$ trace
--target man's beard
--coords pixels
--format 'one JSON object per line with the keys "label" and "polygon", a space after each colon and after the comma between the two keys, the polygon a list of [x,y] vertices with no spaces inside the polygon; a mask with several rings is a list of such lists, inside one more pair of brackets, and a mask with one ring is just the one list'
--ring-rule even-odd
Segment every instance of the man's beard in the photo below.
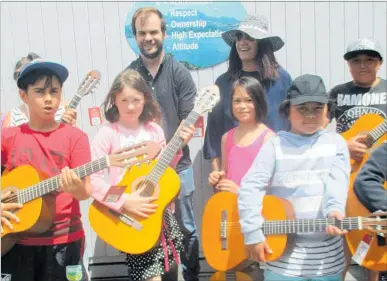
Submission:
{"label": "man's beard", "polygon": [[157,48],[156,52],[152,53],[147,53],[141,45],[140,50],[140,51],[143,56],[149,59],[153,59],[159,56],[163,50],[163,42],[157,41],[156,42],[156,48]]}

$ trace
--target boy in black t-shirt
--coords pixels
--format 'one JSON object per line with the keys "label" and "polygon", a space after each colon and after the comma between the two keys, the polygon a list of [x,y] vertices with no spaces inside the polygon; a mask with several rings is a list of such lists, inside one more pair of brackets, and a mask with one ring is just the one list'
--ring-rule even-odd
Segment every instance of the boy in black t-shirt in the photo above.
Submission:
{"label": "boy in black t-shirt", "polygon": [[[330,97],[333,106],[331,118],[335,118],[337,123],[336,130],[340,134],[350,129],[355,122],[362,116],[368,114],[377,114],[386,119],[387,113],[386,104],[387,81],[377,76],[377,74],[383,62],[383,55],[379,43],[372,39],[361,38],[353,42],[347,47],[347,51],[344,55],[344,59],[347,61],[353,80],[343,84],[338,85],[331,90]],[[362,141],[364,135],[359,135],[347,141],[348,146],[351,158],[356,161],[361,161],[368,148]],[[378,273],[367,269],[368,281],[378,281]],[[350,263],[350,254],[346,248],[347,264],[347,270]],[[342,274],[344,279],[346,271]]]}
{"label": "boy in black t-shirt", "polygon": [[[346,53],[344,57],[348,64],[353,80],[344,84],[338,85],[331,90],[330,97],[333,102],[334,109],[332,118],[336,118],[337,126],[337,132],[342,133],[350,129],[357,119],[366,114],[377,114],[386,119],[386,103],[387,81],[376,76],[383,62],[383,57],[381,49],[377,41],[369,39],[359,39],[349,45]],[[366,145],[359,141],[363,136],[358,136],[348,141],[351,158],[355,160],[360,161],[367,149]]]}

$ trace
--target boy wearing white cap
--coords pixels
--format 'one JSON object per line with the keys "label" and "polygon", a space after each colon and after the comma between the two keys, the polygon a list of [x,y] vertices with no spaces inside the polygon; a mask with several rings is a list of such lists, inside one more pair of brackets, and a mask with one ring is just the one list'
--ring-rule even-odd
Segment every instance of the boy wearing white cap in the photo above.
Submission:
{"label": "boy wearing white cap", "polygon": [[[331,90],[330,97],[333,103],[332,118],[336,118],[336,132],[343,133],[350,129],[357,120],[364,115],[369,114],[377,114],[385,119],[387,114],[386,96],[387,88],[387,81],[377,76],[377,73],[380,69],[383,62],[383,54],[379,44],[375,39],[360,38],[348,45],[344,58],[347,62],[353,81],[338,85]],[[351,158],[356,161],[361,161],[368,148],[366,144],[362,141],[365,136],[359,135],[347,141]],[[367,269],[368,277],[368,281],[378,281],[378,273]],[[350,252],[346,249],[347,263],[347,270],[349,266]]]}

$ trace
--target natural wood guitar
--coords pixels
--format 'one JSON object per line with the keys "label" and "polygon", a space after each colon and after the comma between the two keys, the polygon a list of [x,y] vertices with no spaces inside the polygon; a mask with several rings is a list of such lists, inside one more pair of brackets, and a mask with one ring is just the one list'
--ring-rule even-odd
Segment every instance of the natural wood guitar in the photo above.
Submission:
{"label": "natural wood guitar", "polygon": [[[2,176],[2,192],[6,192],[11,191],[11,195],[3,200],[2,203],[21,203],[24,207],[14,212],[20,218],[20,223],[13,224],[14,228],[12,230],[7,226],[3,226],[3,231],[1,235],[1,256],[5,254],[13,247],[16,242],[24,237],[33,236],[48,231],[52,224],[53,204],[54,197],[50,193],[59,189],[59,176],[52,177],[45,180],[41,181],[45,176],[31,166],[21,166],[9,172],[6,171]],[[149,141],[133,146],[122,149],[112,154],[86,164],[74,169],[74,171],[81,179],[96,172],[111,166],[124,167],[153,159],[159,152],[161,148],[158,143]]]}
{"label": "natural wood guitar", "polygon": [[[159,239],[161,233],[163,216],[167,207],[178,195],[180,188],[180,181],[178,176],[174,170],[169,165],[177,152],[182,147],[182,142],[178,130],[170,141],[158,160],[154,160],[149,164],[143,164],[137,167],[131,167],[124,175],[122,181],[117,185],[126,186],[125,193],[129,194],[134,192],[145,185],[145,188],[141,195],[147,197],[154,196],[158,198],[155,202],[158,206],[155,213],[146,218],[142,218],[135,215],[124,213],[117,213],[99,202],[95,200],[91,206],[89,212],[89,218],[91,226],[99,237],[105,242],[114,248],[126,253],[133,254],[140,254],[149,251],[155,246]],[[204,88],[199,92],[194,108],[184,122],[183,126],[193,125],[202,113],[211,109],[219,99],[219,90],[216,85]]]}
{"label": "natural wood guitar", "polygon": [[[354,192],[353,185],[359,171],[364,164],[368,159],[371,152],[383,142],[387,140],[387,120],[376,114],[368,114],[359,118],[348,131],[347,131],[341,135],[347,140],[359,135],[363,135],[366,136],[361,141],[369,147],[369,153],[365,154],[362,160],[358,162],[351,160],[351,165],[352,169],[350,177],[350,185],[349,187],[346,211],[347,216],[366,216],[370,215],[370,211],[366,209],[358,199]],[[366,234],[368,234],[372,236],[370,247],[361,265],[369,269],[377,271],[382,271],[386,270],[387,252],[387,245],[379,245],[377,237],[378,234],[362,230],[364,231],[352,231],[346,235],[347,245],[353,255]],[[383,186],[387,189],[387,183]]]}
{"label": "natural wood guitar", "polygon": [[[244,243],[244,238],[240,228],[237,204],[237,195],[230,192],[218,192],[209,199],[205,207],[202,220],[202,245],[205,257],[209,265],[216,270],[221,271],[227,271],[233,269],[247,259]],[[292,234],[297,234],[317,232],[325,232],[327,225],[334,225],[343,230],[367,229],[371,231],[377,231],[387,233],[387,219],[378,216],[362,217],[347,217],[342,222],[332,218],[326,219],[295,219],[293,208],[290,202],[271,195],[264,196],[262,214],[265,219],[262,229],[266,237],[266,241],[274,253],[266,256],[266,261],[272,261],[280,258],[285,251],[292,247]]]}
{"label": "natural wood guitar", "polygon": [[210,281],[253,281],[253,280],[248,274],[241,272],[236,272],[238,271],[232,272],[225,272],[217,271],[219,272],[215,272],[210,278]]}
{"label": "natural wood guitar", "polygon": [[[82,80],[75,94],[70,102],[66,107],[67,108],[76,109],[76,108],[79,104],[82,98],[94,92],[99,84],[101,77],[101,73],[97,70],[92,70],[87,73],[86,77]],[[62,117],[61,122],[61,123],[65,123],[64,119]]]}
{"label": "natural wood guitar", "polygon": [[[378,237],[384,232],[377,233],[366,229],[364,230],[357,230],[349,232],[346,236],[347,245],[353,256],[361,242],[366,235],[370,235],[372,238],[371,242],[370,242],[368,251],[363,260],[360,266],[376,271],[386,271],[387,265],[387,238],[385,234],[384,237]],[[359,201],[355,193],[353,187],[349,192],[348,204],[346,209],[347,213],[347,216],[368,216],[372,215],[370,211]],[[384,244],[378,243],[378,239],[384,240]],[[387,190],[387,181],[384,185],[385,190]]]}
{"label": "natural wood guitar", "polygon": [[357,173],[367,160],[369,158],[369,154],[382,143],[387,140],[387,120],[379,115],[375,114],[366,114],[356,120],[352,127],[347,131],[341,134],[347,141],[355,137],[360,135],[364,135],[364,138],[360,141],[365,144],[366,144],[369,149],[369,152],[365,154],[362,160],[358,162],[351,160],[351,176],[350,181],[352,186]]}

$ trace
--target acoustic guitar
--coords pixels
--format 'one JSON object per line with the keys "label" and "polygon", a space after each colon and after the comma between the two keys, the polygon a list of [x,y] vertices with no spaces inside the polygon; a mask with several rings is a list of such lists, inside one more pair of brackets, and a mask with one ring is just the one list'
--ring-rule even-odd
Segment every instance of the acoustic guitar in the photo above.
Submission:
{"label": "acoustic guitar", "polygon": [[210,277],[210,281],[253,281],[253,280],[248,274],[241,272],[235,271],[229,272],[225,272],[217,271]]}
{"label": "acoustic guitar", "polygon": [[[89,218],[91,226],[99,237],[105,242],[114,248],[126,253],[133,254],[140,254],[149,251],[155,246],[159,239],[161,234],[163,216],[167,207],[178,195],[180,188],[180,182],[177,174],[169,165],[177,152],[182,147],[182,141],[177,130],[158,160],[154,160],[149,164],[144,164],[132,167],[126,171],[121,182],[117,185],[126,186],[124,193],[129,194],[144,186],[145,188],[141,195],[147,197],[154,196],[158,199],[154,201],[158,206],[155,213],[146,218],[142,218],[138,216],[125,213],[118,213],[108,208],[99,202],[95,200],[91,206],[89,212]],[[202,89],[199,93],[193,109],[183,123],[183,126],[193,125],[201,114],[211,109],[219,99],[219,90],[217,86],[213,85]]]}
{"label": "acoustic guitar", "polygon": [[[263,232],[266,237],[266,241],[274,253],[266,256],[266,261],[272,261],[281,257],[284,252],[292,247],[292,234],[299,234],[317,232],[325,232],[327,225],[333,225],[343,230],[347,230],[366,229],[370,231],[387,233],[387,219],[380,217],[387,214],[373,215],[366,217],[351,217],[345,218],[341,221],[332,218],[322,219],[295,219],[293,208],[289,201],[270,195],[265,195],[263,202],[262,214],[265,220],[262,227]],[[244,238],[240,228],[236,194],[229,192],[218,192],[209,199],[205,207],[202,220],[202,245],[205,257],[209,265],[216,270],[221,271],[227,271],[232,269],[239,265],[247,259],[244,243]]]}
{"label": "acoustic guitar", "polygon": [[[351,165],[352,169],[350,177],[350,183],[346,208],[346,212],[347,216],[366,216],[370,215],[370,211],[366,209],[358,199],[354,191],[353,186],[356,176],[361,168],[368,159],[371,152],[383,142],[387,140],[387,120],[376,114],[366,114],[359,118],[348,131],[341,134],[347,140],[348,140],[358,135],[366,135],[362,141],[369,149],[369,153],[365,154],[362,160],[358,162],[351,160]],[[352,254],[355,253],[360,243],[367,234],[371,236],[372,238],[367,254],[362,261],[361,265],[366,268],[377,271],[385,271],[387,264],[387,245],[382,245],[378,243],[378,234],[362,230],[364,231],[353,231],[347,234],[346,239],[348,246]],[[385,182],[384,186],[387,190],[387,185]]]}
{"label": "acoustic guitar", "polygon": [[[73,97],[69,104],[65,107],[67,108],[76,109],[76,108],[80,102],[83,97],[94,92],[99,84],[101,77],[101,73],[97,70],[92,70],[87,73],[86,77],[82,80],[78,88],[76,93]],[[61,122],[61,123],[65,123],[64,119],[62,117]]]}
{"label": "acoustic guitar", "polygon": [[[377,114],[367,114],[360,117],[353,125],[349,130],[341,134],[346,140],[350,140],[352,138],[360,135],[364,135],[364,138],[360,141],[365,144],[366,144],[370,152],[376,148],[382,143],[387,140],[387,120]],[[366,153],[363,158],[360,162],[355,161],[351,159],[351,176],[350,180],[352,186],[357,173],[367,160],[370,153]]]}
{"label": "acoustic guitar", "polygon": [[[2,192],[6,192],[11,191],[11,195],[3,200],[2,203],[19,203],[24,204],[22,208],[14,212],[20,218],[20,223],[13,224],[14,228],[12,229],[5,225],[3,226],[3,231],[1,235],[1,256],[5,254],[13,247],[16,242],[24,237],[33,236],[48,231],[52,224],[53,204],[54,197],[49,194],[59,188],[59,176],[52,177],[41,181],[44,177],[44,175],[32,167],[27,165],[18,167],[9,172],[6,170],[2,176]],[[159,144],[155,142],[148,141],[134,146],[124,148],[112,154],[81,166],[74,169],[75,174],[82,178],[111,166],[124,167],[149,161],[155,157],[159,152],[161,148]]]}

